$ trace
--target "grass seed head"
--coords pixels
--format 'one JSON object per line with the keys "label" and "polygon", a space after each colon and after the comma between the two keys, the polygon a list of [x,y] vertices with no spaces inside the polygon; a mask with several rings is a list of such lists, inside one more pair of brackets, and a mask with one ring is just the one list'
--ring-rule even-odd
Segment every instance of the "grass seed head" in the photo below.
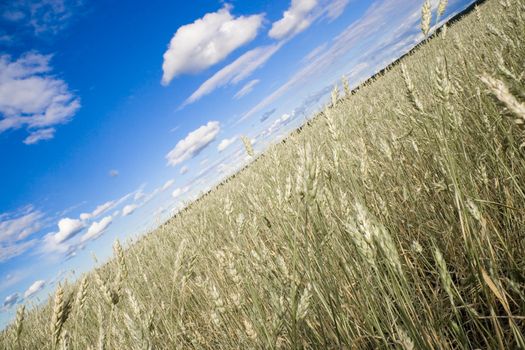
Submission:
{"label": "grass seed head", "polygon": [[52,341],[55,346],[59,343],[63,327],[66,317],[65,312],[66,314],[65,300],[64,295],[64,291],[63,287],[59,284],[55,295],[54,304],[51,323],[51,327],[50,332],[51,330]]}
{"label": "grass seed head", "polygon": [[487,74],[481,75],[481,79],[489,89],[492,94],[501,102],[513,113],[517,116],[516,123],[522,127],[525,123],[525,104],[519,102],[516,98],[510,91],[506,84],[502,81],[498,79],[492,77]]}
{"label": "grass seed head", "polygon": [[448,4],[448,0],[440,0],[439,4],[438,5],[437,12],[438,18],[442,16],[444,13]]}
{"label": "grass seed head", "polygon": [[432,10],[430,0],[426,0],[423,5],[422,10],[421,25],[421,29],[426,38],[427,37],[429,33],[432,19]]}
{"label": "grass seed head", "polygon": [[251,139],[246,136],[242,136],[240,137],[244,145],[246,152],[250,157],[254,157],[255,154],[254,151]]}

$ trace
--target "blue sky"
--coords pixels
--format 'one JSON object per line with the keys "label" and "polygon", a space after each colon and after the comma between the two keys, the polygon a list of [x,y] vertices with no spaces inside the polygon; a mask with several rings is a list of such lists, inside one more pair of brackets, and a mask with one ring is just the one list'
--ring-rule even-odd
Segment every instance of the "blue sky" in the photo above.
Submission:
{"label": "blue sky", "polygon": [[[353,87],[404,53],[423,38],[419,28],[421,0],[389,0],[175,1],[106,1],[90,2],[86,0],[14,0],[0,5],[0,272],[0,326],[5,325],[20,303],[35,304],[45,299],[59,281],[73,278],[95,266],[92,251],[101,262],[110,255],[113,241],[117,238],[124,242],[152,229],[187,203],[248,161],[239,136],[251,137],[255,150],[260,152],[302,123],[325,102],[331,87],[345,74]],[[469,5],[471,0],[450,0],[446,17]]]}

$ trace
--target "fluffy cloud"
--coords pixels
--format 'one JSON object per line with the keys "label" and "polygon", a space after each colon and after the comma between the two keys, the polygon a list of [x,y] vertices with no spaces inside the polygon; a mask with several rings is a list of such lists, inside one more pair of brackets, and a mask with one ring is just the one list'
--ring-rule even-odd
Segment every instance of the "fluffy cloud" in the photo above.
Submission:
{"label": "fluffy cloud", "polygon": [[93,222],[86,233],[81,237],[80,241],[83,242],[97,238],[102,234],[104,233],[104,232],[111,223],[112,221],[112,216],[107,216],[97,222]]}
{"label": "fluffy cloud", "polygon": [[23,141],[27,144],[32,144],[53,138],[55,130],[52,126],[68,123],[80,107],[80,100],[69,92],[68,86],[63,80],[57,79],[49,74],[51,70],[49,63],[51,56],[34,53],[27,53],[14,62],[9,55],[0,55],[0,116],[0,133],[10,130],[25,127],[30,135]]}
{"label": "fluffy cloud", "polygon": [[230,12],[231,7],[227,5],[216,12],[207,14],[202,18],[183,26],[178,29],[171,40],[168,48],[164,55],[162,84],[167,85],[177,75],[184,73],[201,71],[221,61],[236,49],[254,39],[263,19],[263,15],[255,15],[234,17]]}
{"label": "fluffy cloud", "polygon": [[237,137],[235,136],[229,139],[223,139],[219,144],[217,148],[219,152],[221,152],[223,151],[233,143],[236,141]]}
{"label": "fluffy cloud", "polygon": [[254,79],[245,84],[234,96],[234,99],[239,99],[250,93],[253,89],[260,81],[261,80],[255,79]]}
{"label": "fluffy cloud", "polygon": [[273,23],[270,31],[269,32],[269,36],[275,39],[280,39],[294,35],[306,29],[312,23],[311,13],[317,5],[317,0],[292,0],[290,8],[283,13],[283,17],[279,20]]}
{"label": "fluffy cloud", "polygon": [[185,166],[181,167],[181,168],[179,172],[182,176],[183,175],[189,172],[189,168],[188,166]]}
{"label": "fluffy cloud", "polygon": [[[363,16],[349,25],[340,33],[320,52],[303,66],[287,81],[250,110],[239,120],[243,120],[261,111],[289,91],[300,86],[306,86],[311,81],[319,82],[321,75],[330,71],[334,77],[348,72],[349,67],[354,67],[366,61],[375,70],[379,69],[393,59],[402,55],[422,37],[418,24],[420,20],[421,4],[416,1],[385,0],[381,2],[376,2],[371,5]],[[359,51],[349,60],[348,55],[351,50],[367,43],[373,38],[373,40],[366,50]],[[409,37],[409,44],[399,48],[399,42],[404,42]]]}
{"label": "fluffy cloud", "polygon": [[53,237],[57,243],[61,243],[71,238],[83,229],[84,227],[83,221],[69,218],[62,218],[58,223],[59,231],[53,235]]}
{"label": "fluffy cloud", "polygon": [[19,299],[19,294],[17,293],[13,293],[5,298],[4,301],[3,306],[8,308],[11,307],[16,304]]}
{"label": "fluffy cloud", "polygon": [[45,284],[45,281],[43,280],[37,280],[26,290],[24,294],[24,298],[28,298],[32,296],[44,288]]}
{"label": "fluffy cloud", "polygon": [[187,186],[182,188],[177,188],[172,192],[172,196],[173,198],[177,198],[181,195],[189,191],[189,187]]}
{"label": "fluffy cloud", "polygon": [[284,43],[279,43],[277,44],[258,47],[247,52],[238,58],[233,62],[220,70],[207,80],[185,101],[183,106],[193,103],[220,87],[232,84],[236,84],[242,81],[248,77],[257,69],[266,63],[281,47]]}
{"label": "fluffy cloud", "polygon": [[212,142],[213,142],[220,130],[220,125],[218,121],[211,121],[206,124],[191,132],[184,139],[179,141],[177,144],[166,156],[169,165],[174,166],[183,162],[184,161],[194,157]]}
{"label": "fluffy cloud", "polygon": [[127,216],[133,213],[138,207],[138,205],[134,204],[130,204],[125,206],[124,207],[122,210],[122,216]]}

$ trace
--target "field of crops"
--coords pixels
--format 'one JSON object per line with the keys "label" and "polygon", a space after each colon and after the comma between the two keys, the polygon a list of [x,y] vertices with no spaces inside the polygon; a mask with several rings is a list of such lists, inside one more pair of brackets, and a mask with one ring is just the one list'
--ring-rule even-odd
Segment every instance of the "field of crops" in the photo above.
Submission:
{"label": "field of crops", "polygon": [[[19,310],[16,321],[0,334],[0,347],[8,349],[313,349],[325,348],[350,349],[525,349],[525,0],[490,0],[439,32],[405,58],[352,93],[349,89],[333,90],[331,106],[283,142],[272,147],[249,166],[153,232],[127,248],[115,243],[115,259],[75,283],[59,287],[53,300],[36,311]],[[423,9],[423,32],[429,9]]]}

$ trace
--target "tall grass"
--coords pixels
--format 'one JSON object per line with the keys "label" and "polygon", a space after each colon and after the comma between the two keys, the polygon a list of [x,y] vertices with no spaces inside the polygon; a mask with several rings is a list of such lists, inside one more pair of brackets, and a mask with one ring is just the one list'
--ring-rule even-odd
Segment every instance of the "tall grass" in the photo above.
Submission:
{"label": "tall grass", "polygon": [[116,243],[114,259],[76,284],[60,287],[54,301],[36,311],[21,312],[18,321],[2,333],[0,344],[9,349],[186,349],[282,349],[352,348],[357,349],[504,349],[525,348],[525,151],[523,103],[525,99],[525,1],[490,0],[406,57],[352,94],[347,87],[343,97],[335,90],[331,106],[300,130],[256,159],[250,166],[126,250]]}

